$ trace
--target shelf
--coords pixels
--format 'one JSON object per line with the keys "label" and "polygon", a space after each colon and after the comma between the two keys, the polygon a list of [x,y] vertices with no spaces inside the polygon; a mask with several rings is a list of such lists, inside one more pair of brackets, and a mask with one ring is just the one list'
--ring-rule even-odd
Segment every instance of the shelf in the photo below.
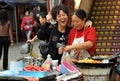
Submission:
{"label": "shelf", "polygon": [[[102,18],[96,19],[94,17],[93,22],[95,21],[120,21],[120,18],[108,18],[100,19]],[[117,13],[117,15],[118,15],[118,14]],[[119,13],[119,15],[120,15],[120,14]],[[114,19],[115,20],[113,20],[113,19]]]}
{"label": "shelf", "polygon": [[118,0],[94,0],[93,3],[92,7],[91,5],[92,8],[90,14],[90,16],[88,16],[92,19],[93,25],[94,28],[95,26],[97,38],[96,45],[96,54],[114,54],[120,51],[120,41],[119,43],[120,39],[120,1]]}
{"label": "shelf", "polygon": [[120,29],[118,28],[115,29],[114,27],[114,29],[110,27],[108,28],[106,28],[108,27],[104,28],[105,26],[104,25],[102,29],[102,26],[101,28],[98,26],[95,27],[96,31],[100,31],[98,32],[103,31],[111,31],[116,32],[120,32]]}
{"label": "shelf", "polygon": [[118,52],[97,52],[96,55],[113,55],[117,53]]}
{"label": "shelf", "polygon": [[120,49],[120,46],[114,46],[110,45],[112,46],[97,46],[97,48],[113,48],[116,49],[114,48]]}
{"label": "shelf", "polygon": [[107,41],[102,41],[98,40],[97,43],[101,42],[100,43],[104,42],[107,43],[107,42],[110,43],[120,43],[120,40],[114,40],[110,41],[106,40]]}
{"label": "shelf", "polygon": [[102,24],[96,23],[98,24],[93,24],[93,27],[98,26],[110,26],[114,25],[115,26],[119,26],[120,24],[116,23],[117,24]]}
{"label": "shelf", "polygon": [[[97,36],[102,37],[120,37],[120,35],[109,35],[111,34],[107,35],[103,34],[105,35],[99,35],[101,34],[97,35]],[[114,40],[115,40],[115,39],[114,38]]]}

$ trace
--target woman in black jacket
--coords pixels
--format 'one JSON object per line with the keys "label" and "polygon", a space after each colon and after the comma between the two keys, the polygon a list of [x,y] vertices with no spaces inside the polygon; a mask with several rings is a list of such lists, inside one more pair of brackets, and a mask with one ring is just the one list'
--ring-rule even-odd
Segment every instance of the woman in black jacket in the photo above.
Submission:
{"label": "woman in black jacket", "polygon": [[[67,37],[69,32],[71,28],[71,27],[68,26],[69,15],[68,10],[68,9],[65,5],[61,4],[59,5],[58,5],[52,8],[51,14],[53,19],[57,22],[56,23],[52,28],[44,29],[46,30],[41,30],[41,32],[39,32],[37,36],[38,36],[39,39],[42,40],[43,36],[47,36],[44,34],[47,34],[48,35],[46,39],[50,38],[49,39],[49,50],[48,54],[50,54],[53,60],[59,60],[59,64],[61,60],[61,55],[58,54],[58,48],[61,46],[65,46],[67,43]],[[46,33],[49,32],[49,34]],[[45,31],[48,30],[47,32]]]}

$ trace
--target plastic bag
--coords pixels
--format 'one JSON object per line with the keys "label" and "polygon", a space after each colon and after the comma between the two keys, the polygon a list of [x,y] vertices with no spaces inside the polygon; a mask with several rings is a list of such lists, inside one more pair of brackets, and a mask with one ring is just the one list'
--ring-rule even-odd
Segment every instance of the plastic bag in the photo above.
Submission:
{"label": "plastic bag", "polygon": [[28,54],[30,52],[30,48],[31,44],[30,43],[26,43],[20,46],[20,53],[23,54]]}
{"label": "plastic bag", "polygon": [[62,58],[61,59],[61,63],[64,62],[70,62],[68,63],[73,64],[72,59],[68,52],[63,52]]}

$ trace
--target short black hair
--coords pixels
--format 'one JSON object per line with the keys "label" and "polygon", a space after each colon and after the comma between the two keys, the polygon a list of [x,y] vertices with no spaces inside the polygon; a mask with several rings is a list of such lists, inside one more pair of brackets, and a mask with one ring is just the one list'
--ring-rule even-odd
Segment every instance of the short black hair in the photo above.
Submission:
{"label": "short black hair", "polygon": [[67,6],[63,5],[65,4],[59,4],[61,5],[57,5],[53,7],[51,11],[52,17],[55,21],[56,19],[56,15],[59,14],[60,10],[62,10],[65,14],[66,12],[67,16],[69,16],[69,12]]}
{"label": "short black hair", "polygon": [[41,12],[40,15],[42,18],[46,18],[47,12]]}
{"label": "short black hair", "polygon": [[81,19],[84,20],[84,18],[88,19],[87,18],[86,12],[82,9],[78,9],[74,12],[74,16],[75,15]]}
{"label": "short black hair", "polygon": [[0,12],[0,24],[3,25],[8,22],[9,19],[7,11],[5,9],[1,9]]}

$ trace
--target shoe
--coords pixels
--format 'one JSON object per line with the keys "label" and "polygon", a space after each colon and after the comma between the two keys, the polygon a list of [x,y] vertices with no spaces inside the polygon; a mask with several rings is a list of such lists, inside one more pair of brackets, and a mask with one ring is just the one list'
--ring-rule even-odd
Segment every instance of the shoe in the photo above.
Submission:
{"label": "shoe", "polygon": [[8,70],[8,68],[3,68],[3,70]]}

